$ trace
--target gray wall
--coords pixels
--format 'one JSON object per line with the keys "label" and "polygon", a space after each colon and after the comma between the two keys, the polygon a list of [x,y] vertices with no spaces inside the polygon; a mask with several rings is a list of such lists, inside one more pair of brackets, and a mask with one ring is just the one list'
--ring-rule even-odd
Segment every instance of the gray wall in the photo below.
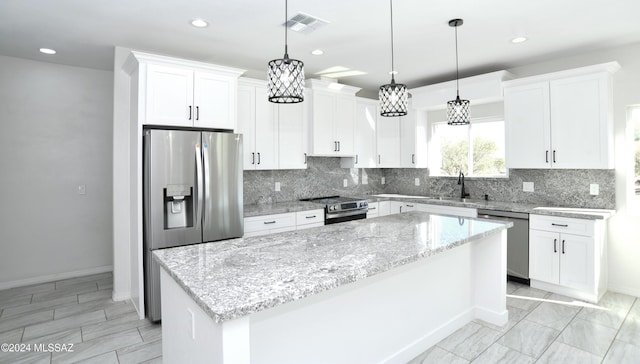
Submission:
{"label": "gray wall", "polygon": [[[0,213],[0,287],[31,282],[72,273],[111,269],[112,261],[112,108],[113,72],[72,67],[0,56],[0,118],[3,122],[0,137],[0,159],[2,202]],[[86,185],[86,195],[79,195],[76,190],[80,184]]]}

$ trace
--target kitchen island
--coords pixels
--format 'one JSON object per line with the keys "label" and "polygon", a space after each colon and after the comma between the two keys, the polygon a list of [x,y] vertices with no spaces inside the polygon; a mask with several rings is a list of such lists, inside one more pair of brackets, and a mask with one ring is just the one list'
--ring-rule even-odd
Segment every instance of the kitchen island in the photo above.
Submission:
{"label": "kitchen island", "polygon": [[498,325],[506,324],[506,230],[511,223],[412,212],[245,239],[237,239],[156,251],[155,256],[162,268],[163,360],[167,363],[195,362],[220,363],[351,363],[406,362],[473,319],[480,319]]}

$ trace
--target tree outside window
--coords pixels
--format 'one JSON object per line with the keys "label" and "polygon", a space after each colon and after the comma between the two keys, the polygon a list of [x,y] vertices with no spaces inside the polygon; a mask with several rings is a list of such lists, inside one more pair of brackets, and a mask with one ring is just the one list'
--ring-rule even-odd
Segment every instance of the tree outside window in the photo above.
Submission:
{"label": "tree outside window", "polygon": [[451,126],[444,123],[436,123],[432,124],[431,155],[432,167],[429,172],[433,176],[457,176],[461,170],[466,176],[483,177],[506,177],[505,157],[504,120],[475,120],[468,126]]}

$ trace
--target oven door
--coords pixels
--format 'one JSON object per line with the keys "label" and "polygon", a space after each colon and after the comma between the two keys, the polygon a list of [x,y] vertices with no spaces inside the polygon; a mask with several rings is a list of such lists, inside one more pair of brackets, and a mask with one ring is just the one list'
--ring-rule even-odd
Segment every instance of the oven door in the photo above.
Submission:
{"label": "oven door", "polygon": [[362,219],[366,219],[368,209],[360,209],[356,210],[334,213],[325,213],[325,225],[349,221]]}

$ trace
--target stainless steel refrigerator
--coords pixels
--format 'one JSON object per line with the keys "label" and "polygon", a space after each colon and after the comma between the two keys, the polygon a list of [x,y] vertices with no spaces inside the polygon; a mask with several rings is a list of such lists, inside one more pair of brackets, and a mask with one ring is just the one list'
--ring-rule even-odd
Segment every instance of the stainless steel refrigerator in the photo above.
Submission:
{"label": "stainless steel refrigerator", "polygon": [[242,236],[244,231],[243,220],[243,192],[242,135],[222,132],[178,130],[144,129],[143,152],[144,252],[145,290],[146,316],[153,321],[161,320],[160,287],[160,269],[158,263],[154,261],[152,254],[153,250],[226,239]]}

